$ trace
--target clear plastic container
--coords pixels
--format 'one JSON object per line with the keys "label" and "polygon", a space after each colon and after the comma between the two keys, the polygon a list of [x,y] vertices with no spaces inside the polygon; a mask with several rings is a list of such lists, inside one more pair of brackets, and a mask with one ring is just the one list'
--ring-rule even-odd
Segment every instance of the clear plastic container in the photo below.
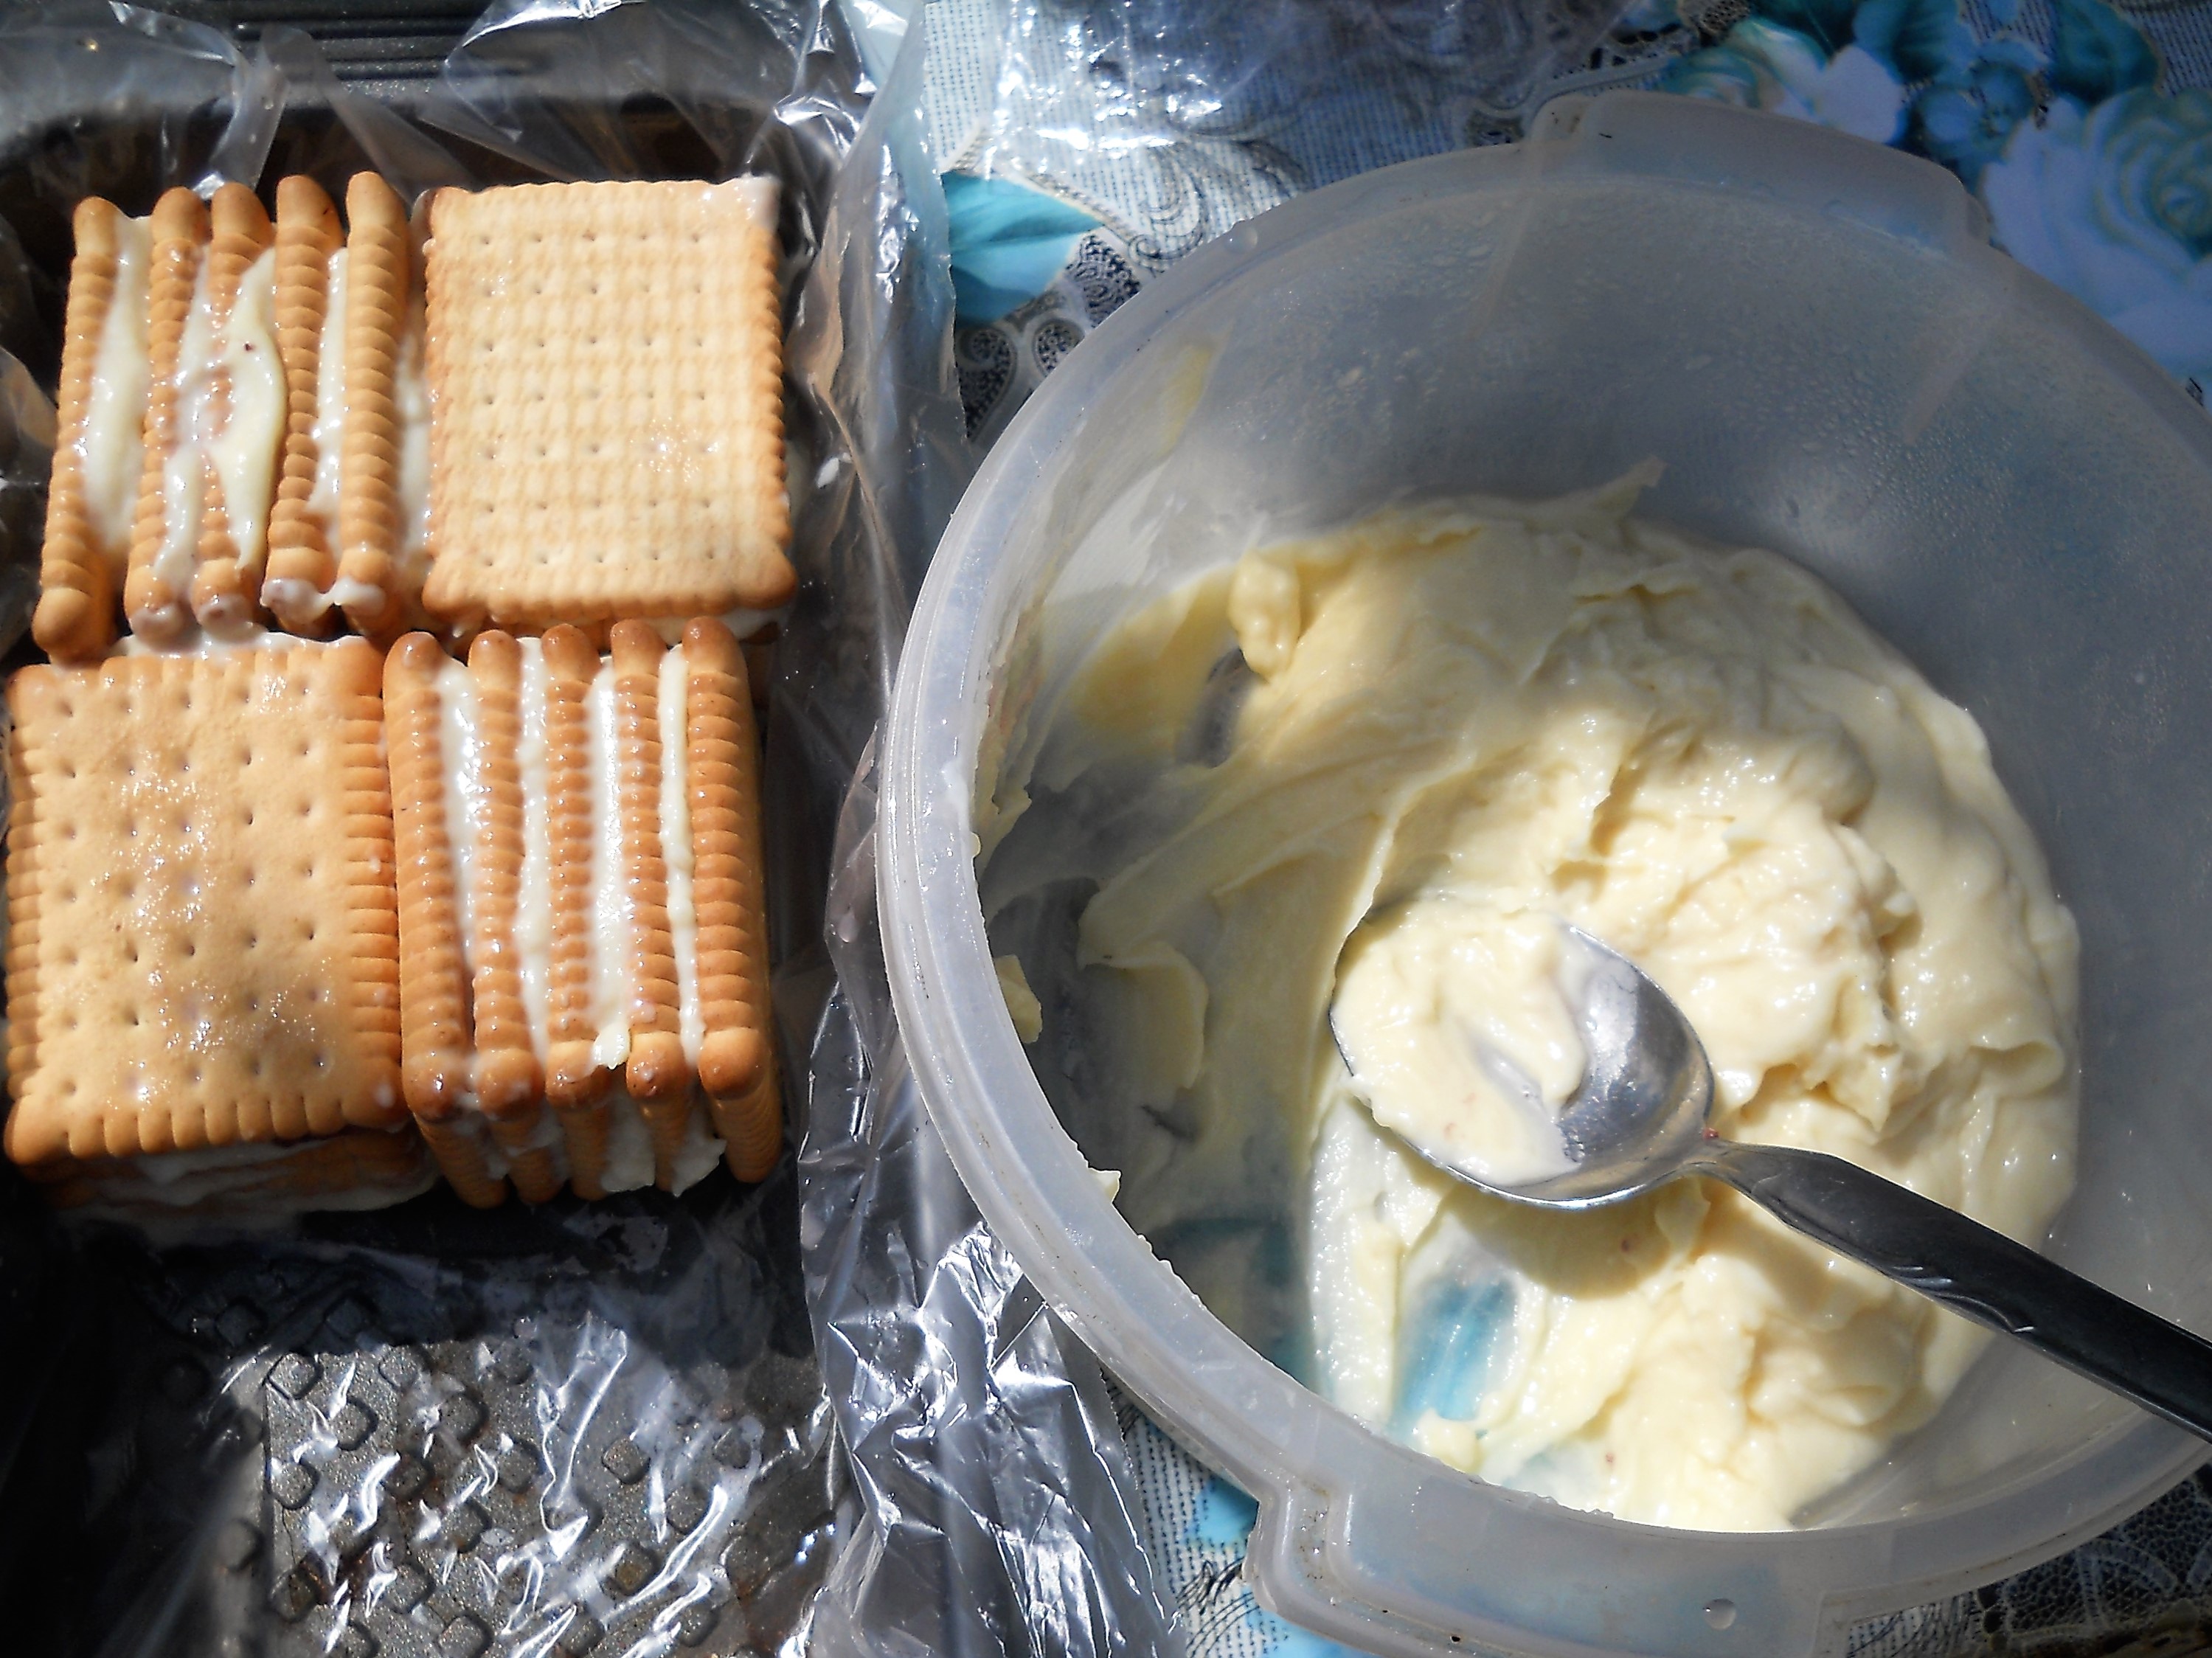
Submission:
{"label": "clear plastic container", "polygon": [[1393,497],[1481,491],[1537,496],[1595,483],[1654,454],[1668,468],[1644,511],[1732,543],[1775,546],[1818,570],[1984,726],[2001,774],[2041,837],[2083,933],[2085,1063],[2081,1182],[2050,1246],[2065,1264],[2202,1330],[2212,1321],[2212,423],[2118,334],[1987,246],[1983,216],[1948,173],[1813,126],[1677,98],[1620,93],[1550,110],[1531,142],[1392,167],[1296,200],[1194,254],[1113,319],[1055,372],[998,445],[943,540],[908,635],[884,756],[879,904],[896,1004],[915,1077],[983,1212],[1042,1291],[1164,1424],[1261,1501],[1250,1560],[1264,1601],[1299,1622],[1373,1651],[1795,1655],[1840,1649],[1854,1621],[1997,1579],[2095,1535],[2193,1467],[2205,1448],[2007,1343],[1996,1343],[1938,1418],[1793,1533],[1723,1536],[1633,1526],[1484,1485],[1382,1438],[1313,1395],[1234,1337],[1121,1220],[1046,1102],[1001,1002],[979,907],[971,800],[1047,716],[1076,659],[1131,607],[1252,543],[1350,519]]}

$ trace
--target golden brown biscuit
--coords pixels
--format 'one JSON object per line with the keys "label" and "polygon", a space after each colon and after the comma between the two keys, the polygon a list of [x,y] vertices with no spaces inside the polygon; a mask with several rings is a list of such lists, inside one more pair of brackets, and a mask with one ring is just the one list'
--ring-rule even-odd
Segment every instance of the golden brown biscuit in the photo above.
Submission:
{"label": "golden brown biscuit", "polygon": [[590,768],[586,699],[600,666],[599,654],[582,633],[572,627],[555,627],[541,641],[546,671],[546,749],[550,927],[547,1093],[559,1115],[567,1146],[572,1189],[592,1199],[605,1194],[600,1183],[610,1130],[607,1100],[614,1074],[598,1062],[592,1011],[596,934],[592,880],[597,840]]}
{"label": "golden brown biscuit", "polygon": [[[189,585],[191,608],[199,623],[212,632],[234,634],[258,624],[266,522],[275,488],[272,472],[270,500],[228,501],[224,477],[211,457],[206,461],[196,566]],[[218,188],[210,204],[210,238],[204,257],[208,323],[216,331],[225,329],[242,301],[242,288],[249,269],[274,246],[272,222],[252,190],[233,182]],[[239,395],[228,359],[212,364],[207,392],[209,429],[219,432],[240,416]]]}
{"label": "golden brown biscuit", "polygon": [[374,173],[356,174],[347,192],[346,406],[340,485],[340,580],[356,594],[344,607],[354,627],[372,638],[388,638],[404,626],[410,606],[398,565],[402,533],[400,483],[403,436],[397,381],[416,259],[405,205],[391,186]]}
{"label": "golden brown biscuit", "polygon": [[277,190],[276,321],[286,379],[287,422],[276,500],[271,511],[264,601],[282,627],[297,634],[326,634],[335,623],[326,593],[337,573],[336,550],[311,502],[321,458],[315,438],[322,374],[321,349],[330,299],[331,257],[343,245],[337,214],[327,194],[310,178],[295,174],[282,179]]}
{"label": "golden brown biscuit", "polygon": [[471,1083],[468,978],[459,920],[457,875],[448,836],[441,671],[449,659],[432,638],[418,633],[400,640],[384,661],[386,736],[394,814],[405,1102],[419,1121],[443,1121],[464,1108]]}
{"label": "golden brown biscuit", "polygon": [[599,1064],[593,1052],[598,1033],[592,1017],[596,929],[592,895],[592,868],[598,852],[589,756],[590,740],[586,702],[600,666],[600,656],[580,630],[556,626],[542,641],[546,671],[546,738],[551,925],[547,1084],[549,1095],[563,1110],[597,1106],[611,1086],[612,1072]]}
{"label": "golden brown biscuit", "polygon": [[191,191],[179,186],[161,196],[152,216],[149,286],[149,388],[144,428],[143,466],[124,593],[125,613],[132,631],[156,644],[179,638],[191,623],[185,592],[167,570],[162,556],[169,529],[166,468],[185,433],[188,412],[179,381],[185,329],[210,231],[207,208]]}
{"label": "golden brown biscuit", "polygon": [[[521,647],[503,632],[479,635],[469,654],[467,672],[473,685],[485,820],[477,830],[471,861],[472,995],[475,1090],[481,1108],[494,1116],[510,1116],[541,1097],[543,1084],[524,1001],[514,938],[524,853],[522,787],[519,767]],[[447,825],[451,834],[466,833],[465,825]]]}
{"label": "golden brown biscuit", "polygon": [[690,623],[683,637],[687,682],[686,726],[699,996],[704,1031],[698,1066],[732,1172],[743,1181],[759,1181],[772,1169],[782,1149],[782,1130],[769,980],[757,750],[746,664],[737,640],[720,622],[702,619]]}
{"label": "golden brown biscuit", "polygon": [[630,909],[625,970],[629,990],[629,1051],[623,1079],[653,1136],[657,1184],[672,1187],[674,1166],[692,1115],[692,1077],[681,1038],[680,998],[668,909],[668,875],[659,839],[662,773],[659,712],[659,664],[665,648],[655,629],[642,621],[617,623],[611,633],[616,752],[612,757],[623,875]]}
{"label": "golden brown biscuit", "polygon": [[438,192],[432,203],[427,260],[429,374],[432,392],[431,540],[437,553],[423,592],[428,611],[447,622],[524,627],[776,607],[792,595],[781,407],[781,351],[774,185],[764,179],[726,182],[565,184]]}
{"label": "golden brown biscuit", "polygon": [[690,1084],[681,1038],[679,991],[667,905],[668,877],[659,838],[662,768],[658,703],[663,643],[651,625],[625,621],[612,629],[616,754],[613,759],[625,884],[629,896],[630,918],[626,975],[629,987],[629,1055],[625,1069],[626,1089],[641,1102],[680,1100]]}
{"label": "golden brown biscuit", "polygon": [[490,1159],[492,1143],[482,1121],[465,1111],[439,1120],[418,1116],[416,1126],[433,1154],[441,1175],[464,1201],[478,1208],[495,1207],[504,1201],[508,1187],[504,1175],[493,1168]]}
{"label": "golden brown biscuit", "polygon": [[[41,561],[41,594],[32,624],[35,641],[58,661],[90,660],[104,653],[114,640],[122,572],[130,555],[128,526],[119,536],[103,525],[87,474],[85,444],[95,394],[94,378],[111,325],[126,331],[140,353],[146,349],[146,256],[143,230],[104,199],[91,197],[80,203],[74,218],[76,248],[70,270],[58,397],[58,420]],[[133,446],[143,440],[145,386],[136,385],[135,407],[118,409],[112,418],[131,424]],[[115,459],[127,467],[128,453]]]}
{"label": "golden brown biscuit", "polygon": [[391,1128],[403,1121],[391,804],[380,750],[380,660],[372,648],[353,642],[200,657],[127,656],[82,669],[28,667],[10,683],[12,811],[8,860],[10,1089],[16,1102],[5,1129],[8,1155],[26,1166],[337,1135],[348,1128]]}
{"label": "golden brown biscuit", "polygon": [[520,768],[522,648],[504,632],[479,635],[470,652],[467,671],[474,687],[481,790],[486,808],[471,860],[471,907],[475,1096],[520,1195],[530,1202],[542,1202],[557,1193],[564,1175],[542,1132],[544,1084],[525,1001],[515,934],[524,858],[524,798]]}

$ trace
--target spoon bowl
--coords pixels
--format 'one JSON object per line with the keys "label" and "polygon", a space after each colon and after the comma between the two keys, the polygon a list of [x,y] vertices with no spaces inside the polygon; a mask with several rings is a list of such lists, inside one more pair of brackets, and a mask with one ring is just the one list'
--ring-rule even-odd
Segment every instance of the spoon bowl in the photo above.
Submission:
{"label": "spoon bowl", "polygon": [[[1709,1126],[1714,1095],[1711,1064],[1688,1018],[1657,984],[1621,954],[1584,931],[1561,922],[1563,956],[1559,980],[1570,1001],[1587,1058],[1581,1084],[1560,1106],[1556,1124],[1569,1168],[1509,1185],[1486,1175],[1443,1145],[1377,1117],[1377,1125],[1425,1161],[1466,1184],[1510,1201],[1559,1210],[1592,1209],[1626,1200],[1688,1173],[1721,1180],[1794,1229],[1981,1324],[2024,1341],[2048,1357],[2206,1439],[2212,1440],[2212,1344],[2072,1273],[2008,1236],[1843,1159],[1804,1149],[1729,1142]],[[1332,1005],[1329,1029],[1355,1087],[1374,1106]],[[1486,1048],[1470,1050],[1470,1064],[1513,1072],[1512,1061]]]}

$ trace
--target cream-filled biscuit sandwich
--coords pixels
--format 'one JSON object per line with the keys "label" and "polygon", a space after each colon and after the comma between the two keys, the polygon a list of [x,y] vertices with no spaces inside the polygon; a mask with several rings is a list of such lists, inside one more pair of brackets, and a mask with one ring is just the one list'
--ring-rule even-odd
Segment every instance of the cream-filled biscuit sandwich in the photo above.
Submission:
{"label": "cream-filled biscuit sandwich", "polygon": [[173,642],[198,624],[219,637],[240,637],[258,625],[258,589],[267,547],[268,517],[287,411],[284,380],[276,339],[274,228],[258,198],[242,185],[226,185],[204,205],[190,190],[171,190],[152,216],[149,283],[149,397],[143,428],[142,477],[133,521],[124,602],[131,632],[155,644]]}
{"label": "cream-filled biscuit sandwich", "polygon": [[33,637],[57,660],[90,660],[113,643],[118,597],[134,631],[155,642],[173,642],[198,626],[230,638],[252,631],[287,406],[276,337],[276,263],[270,221],[251,190],[227,184],[207,203],[185,188],[166,192],[148,220],[133,220],[97,198],[80,204],[65,332],[58,431]]}
{"label": "cream-filled biscuit sandwich", "polygon": [[291,410],[262,601],[282,626],[303,635],[331,631],[342,616],[362,635],[385,641],[423,621],[419,598],[428,566],[429,400],[423,365],[424,318],[421,264],[404,202],[379,175],[357,173],[347,189],[344,236],[328,197],[307,178],[287,178],[279,187],[276,234],[286,306],[279,318]]}
{"label": "cream-filled biscuit sandwich", "polygon": [[379,176],[360,173],[347,191],[348,229],[322,188],[303,175],[281,180],[273,222],[251,190],[226,184],[204,204],[191,190],[171,190],[144,220],[92,197],[78,208],[35,640],[57,661],[91,661],[112,647],[120,625],[155,648],[249,640],[270,624],[310,637],[335,632],[341,620],[381,641],[424,619],[418,602],[428,565],[429,416],[421,264],[404,203]]}
{"label": "cream-filled biscuit sandwich", "polygon": [[386,663],[388,743],[398,839],[404,1093],[451,1183],[471,1203],[498,1202],[509,1179],[525,1199],[540,1201],[566,1182],[584,1197],[648,1184],[680,1191],[724,1160],[741,1179],[763,1178],[782,1144],[766,977],[756,739],[741,650],[722,623],[700,620],[671,648],[644,623],[617,623],[605,658],[576,628],[557,626],[539,639],[481,633],[461,664],[424,633],[402,639]]}
{"label": "cream-filled biscuit sandwich", "polygon": [[273,221],[250,189],[171,190],[143,221],[93,199],[79,209],[36,639],[56,660],[91,661],[112,647],[120,624],[157,649],[247,639],[270,626],[315,638],[349,628],[381,643],[420,626],[459,640],[488,624],[525,634],[576,623],[601,643],[614,622],[720,615],[743,634],[793,597],[783,436],[776,184],[772,180],[554,185],[438,191],[426,211],[427,243],[392,186],[367,172],[350,179],[343,213],[309,177],[281,179]]}
{"label": "cream-filled biscuit sandwich", "polygon": [[83,659],[102,655],[116,637],[116,611],[128,566],[133,516],[143,467],[143,432],[149,380],[148,293],[151,232],[149,220],[131,218],[104,199],[87,198],[74,214],[76,251],[71,266],[58,404],[58,420],[41,562],[41,597],[33,621],[35,641],[58,659]]}
{"label": "cream-filled biscuit sandwich", "polygon": [[278,1207],[390,1202],[424,1189],[434,1176],[401,1100],[398,969],[391,810],[381,749],[379,654],[359,641],[188,655],[126,654],[87,668],[25,668],[9,684],[11,806],[8,855],[9,1157],[66,1200]]}

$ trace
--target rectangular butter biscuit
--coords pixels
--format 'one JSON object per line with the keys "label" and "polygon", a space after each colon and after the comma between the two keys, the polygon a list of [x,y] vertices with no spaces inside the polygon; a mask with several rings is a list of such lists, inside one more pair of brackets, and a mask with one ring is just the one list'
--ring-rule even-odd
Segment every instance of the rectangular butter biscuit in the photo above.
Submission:
{"label": "rectangular butter biscuit", "polygon": [[58,427],[41,558],[40,595],[33,622],[33,640],[57,661],[82,661],[102,656],[116,637],[118,610],[130,553],[132,514],[143,464],[143,425],[149,391],[148,287],[151,241],[149,221],[131,219],[106,200],[92,197],[80,203],[74,216],[75,252],[70,270],[58,404]]}
{"label": "rectangular butter biscuit", "polygon": [[287,419],[276,498],[272,509],[262,603],[281,627],[301,635],[318,636],[331,632],[335,618],[328,591],[337,573],[333,492],[318,487],[336,471],[321,453],[328,429],[321,416],[324,389],[343,365],[324,363],[325,336],[333,334],[334,355],[343,356],[343,331],[332,330],[332,266],[344,243],[337,210],[320,186],[302,174],[284,178],[278,185],[276,222],[276,324],[286,383]]}
{"label": "rectangular butter biscuit", "polygon": [[289,396],[276,322],[276,255],[273,225],[252,191],[230,183],[204,205],[189,189],[170,190],[158,202],[150,223],[148,351],[150,381],[143,430],[143,462],[124,591],[125,611],[133,633],[156,645],[180,641],[197,626],[224,639],[244,640],[260,626],[258,598],[289,414]]}
{"label": "rectangular butter biscuit", "polygon": [[30,1169],[303,1139],[403,1125],[392,817],[381,743],[380,658],[365,641],[351,641],[188,656],[125,655],[86,668],[27,667],[9,685],[12,805],[8,851],[9,1157]]}
{"label": "rectangular butter biscuit", "polygon": [[423,600],[431,614],[459,628],[489,623],[534,631],[553,625],[774,609],[793,592],[784,473],[775,183],[750,178],[723,183],[587,183],[439,191],[433,199],[426,251],[431,423],[430,565]]}
{"label": "rectangular butter biscuit", "polygon": [[748,666],[738,641],[720,621],[691,623],[684,634],[684,707],[675,724],[687,745],[688,835],[692,855],[691,888],[700,1023],[698,1069],[732,1174],[748,1182],[766,1178],[781,1153],[783,1135],[769,982],[757,733],[753,716]]}

